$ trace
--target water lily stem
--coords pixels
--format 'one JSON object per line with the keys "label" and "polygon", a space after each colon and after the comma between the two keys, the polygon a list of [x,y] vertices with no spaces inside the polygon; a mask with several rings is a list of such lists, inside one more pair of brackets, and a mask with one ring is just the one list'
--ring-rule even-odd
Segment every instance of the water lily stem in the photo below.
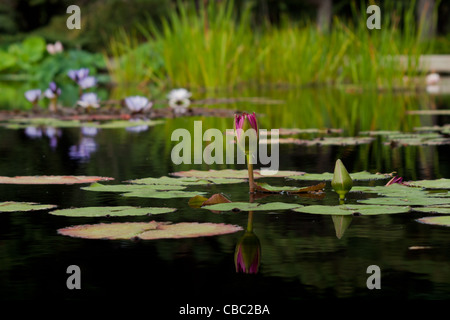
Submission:
{"label": "water lily stem", "polygon": [[247,163],[248,169],[249,185],[250,193],[254,193],[254,182],[253,169],[253,165],[250,160],[250,155],[247,155]]}
{"label": "water lily stem", "polygon": [[249,211],[248,215],[247,232],[252,232],[253,230],[253,211]]}

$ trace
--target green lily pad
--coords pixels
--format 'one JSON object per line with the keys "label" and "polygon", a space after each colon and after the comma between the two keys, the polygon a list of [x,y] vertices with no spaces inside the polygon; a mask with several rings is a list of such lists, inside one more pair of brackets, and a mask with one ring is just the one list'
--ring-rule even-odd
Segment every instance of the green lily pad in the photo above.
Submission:
{"label": "green lily pad", "polygon": [[414,188],[399,184],[396,183],[389,186],[356,186],[352,188],[351,192],[375,193],[381,195],[388,197],[405,198],[426,197],[429,195],[427,191],[419,188]]}
{"label": "green lily pad", "polygon": [[410,207],[406,206],[402,207],[396,206],[372,205],[361,205],[355,204],[353,205],[339,205],[335,206],[317,205],[311,205],[293,209],[293,211],[305,213],[315,214],[330,215],[337,215],[341,216],[348,215],[371,215],[392,214],[410,212]]}
{"label": "green lily pad", "polygon": [[[326,173],[317,174],[305,173],[304,175],[292,176],[287,177],[290,179],[298,180],[319,181],[331,181],[333,178],[333,173],[325,172]],[[381,174],[379,173],[373,174],[366,171],[360,171],[362,172],[351,173],[350,176],[353,181],[361,180],[359,181],[368,180],[378,180],[387,179],[391,177],[389,174]]]}
{"label": "green lily pad", "polygon": [[358,134],[364,135],[375,136],[386,136],[398,134],[402,133],[399,131],[393,131],[383,130],[380,130],[376,131],[363,131]]}
{"label": "green lily pad", "polygon": [[175,190],[171,191],[146,190],[137,190],[131,192],[123,193],[122,196],[127,197],[151,198],[167,199],[174,198],[191,198],[197,195],[205,194],[205,192],[201,192],[193,191],[192,192],[186,191],[179,191]]}
{"label": "green lily pad", "polygon": [[6,202],[0,202],[0,212],[19,212],[28,211],[43,210],[52,209],[58,206],[54,205],[42,204],[40,204],[32,202],[20,202],[8,201]]}
{"label": "green lily pad", "polygon": [[443,226],[450,227],[450,216],[436,216],[432,217],[426,217],[418,219],[415,221],[426,224]]}
{"label": "green lily pad", "polygon": [[413,181],[407,182],[408,185],[414,187],[420,187],[428,189],[450,189],[450,179],[442,178],[441,179],[429,180],[425,180]]}
{"label": "green lily pad", "polygon": [[29,185],[34,184],[74,184],[91,183],[99,181],[113,180],[113,178],[106,177],[86,176],[17,176],[15,177],[0,177],[0,184],[25,184]]}
{"label": "green lily pad", "polygon": [[132,216],[140,216],[152,214],[152,215],[173,212],[177,210],[174,208],[167,208],[149,207],[145,208],[126,206],[113,206],[109,207],[90,207],[65,209],[57,210],[49,212],[50,214],[59,216],[82,217],[109,217]]}
{"label": "green lily pad", "polygon": [[104,129],[117,129],[134,127],[139,126],[149,126],[149,127],[157,125],[164,123],[164,121],[158,120],[143,120],[135,121],[121,120],[117,120],[115,121],[110,121],[102,123],[85,123],[82,125],[93,127]]}
{"label": "green lily pad", "polygon": [[182,223],[172,224],[165,222],[154,222],[132,223],[116,223],[104,224],[82,225],[59,229],[58,234],[74,237],[89,239],[107,239],[111,240],[120,239],[140,239],[144,240],[167,239],[190,238],[209,236],[221,235],[233,233],[242,230],[242,227],[234,225],[225,224],[186,222]]}
{"label": "green lily pad", "polygon": [[[350,145],[354,145],[367,144],[372,142],[375,139],[371,137],[322,137],[311,140],[307,140],[292,138],[279,138],[277,143],[284,144],[291,144],[311,146],[315,146],[319,145],[322,146],[339,145],[343,146]],[[259,142],[261,144],[265,144],[269,143],[269,139],[260,139]]]}
{"label": "green lily pad", "polygon": [[215,211],[265,211],[282,210],[286,210],[300,207],[302,206],[298,204],[277,202],[262,204],[258,203],[236,202],[230,202],[228,203],[222,203],[213,205],[203,206],[202,208]]}
{"label": "green lily pad", "polygon": [[151,191],[172,190],[182,190],[186,188],[186,186],[176,185],[139,185],[135,184],[113,185],[104,185],[99,183],[95,183],[87,187],[82,187],[81,189],[89,191],[106,192],[118,192],[122,193],[126,192],[143,191]]}
{"label": "green lily pad", "polygon": [[[241,170],[226,169],[222,170],[207,170],[209,171],[194,170],[184,171],[171,173],[171,175],[181,177],[192,177],[200,179],[207,179],[209,180],[217,178],[228,179],[234,178],[237,179],[244,179],[248,178],[248,170]],[[260,170],[254,170],[254,178],[273,177],[282,177],[295,176],[304,174],[304,172],[290,171],[279,171],[275,174],[266,176],[261,173]]]}
{"label": "green lily pad", "polygon": [[152,177],[132,180],[127,181],[135,184],[158,185],[198,185],[219,184],[230,184],[246,182],[246,180],[242,179],[236,179],[214,178],[203,178],[205,179],[195,177],[177,178],[168,177],[164,176],[165,177],[155,178]]}
{"label": "green lily pad", "polygon": [[366,204],[384,205],[403,206],[430,206],[446,204],[450,204],[450,198],[423,197],[413,197],[409,198],[393,197],[381,197],[377,198],[372,198],[368,199],[360,200],[358,202]]}
{"label": "green lily pad", "polygon": [[450,214],[450,206],[439,206],[435,207],[424,207],[414,208],[414,211],[430,213],[445,214]]}

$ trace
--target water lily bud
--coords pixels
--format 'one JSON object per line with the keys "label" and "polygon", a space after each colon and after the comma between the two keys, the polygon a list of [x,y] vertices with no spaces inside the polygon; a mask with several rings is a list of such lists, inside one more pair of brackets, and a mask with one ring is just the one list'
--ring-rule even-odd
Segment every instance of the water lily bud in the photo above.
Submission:
{"label": "water lily bud", "polygon": [[335,166],[334,175],[331,184],[335,192],[339,194],[340,199],[344,199],[346,195],[351,189],[353,185],[352,179],[344,165],[340,159],[338,159]]}
{"label": "water lily bud", "polygon": [[235,262],[236,272],[240,273],[257,274],[259,268],[261,256],[261,248],[259,240],[257,236],[252,232],[247,231],[241,238],[238,243],[236,247],[235,254]]}
{"label": "water lily bud", "polygon": [[[236,114],[235,117],[234,125],[238,146],[245,151],[246,154],[248,154],[250,149],[251,149],[257,146],[251,146],[252,142],[257,143],[258,135],[258,127],[256,115],[253,111],[253,114],[249,114],[245,113],[241,114]],[[249,141],[250,146],[245,146],[245,137],[247,136],[250,138]],[[253,134],[256,136],[252,140],[251,138]],[[248,132],[246,131],[249,129],[253,129]]]}

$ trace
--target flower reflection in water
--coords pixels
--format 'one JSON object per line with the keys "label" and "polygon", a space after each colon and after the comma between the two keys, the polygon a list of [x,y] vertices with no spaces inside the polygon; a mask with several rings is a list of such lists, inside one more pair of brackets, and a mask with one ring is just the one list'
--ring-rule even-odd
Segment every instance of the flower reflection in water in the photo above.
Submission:
{"label": "flower reflection in water", "polygon": [[[127,126],[126,131],[130,132],[134,132],[137,133],[147,131],[149,127],[147,126],[149,125],[137,125],[135,126],[128,127]],[[141,122],[141,120],[139,119],[131,119],[128,121],[133,122]]]}
{"label": "flower reflection in water", "polygon": [[92,153],[94,153],[97,149],[97,144],[93,138],[89,137],[83,137],[80,141],[78,145],[74,145],[70,147],[69,152],[69,157],[73,160],[88,161],[90,158]]}
{"label": "flower reflection in water", "polygon": [[52,149],[56,148],[58,143],[58,139],[62,134],[61,130],[53,127],[46,127],[42,128],[40,127],[30,126],[26,128],[25,129],[25,134],[28,138],[33,139],[39,139],[45,136],[49,138],[50,142],[49,144]]}
{"label": "flower reflection in water", "polygon": [[25,135],[30,138],[32,139],[41,138],[43,135],[42,129],[37,127],[32,126],[28,126],[30,127],[25,128]]}
{"label": "flower reflection in water", "polygon": [[253,213],[254,212],[250,211],[248,220],[247,229],[242,237],[241,237],[236,246],[234,259],[235,263],[236,272],[239,273],[255,274],[258,273],[261,259],[261,246],[258,237],[254,234],[252,226]]}
{"label": "flower reflection in water", "polygon": [[93,127],[82,127],[81,130],[82,135],[84,136],[93,137],[97,135],[99,131],[99,128]]}

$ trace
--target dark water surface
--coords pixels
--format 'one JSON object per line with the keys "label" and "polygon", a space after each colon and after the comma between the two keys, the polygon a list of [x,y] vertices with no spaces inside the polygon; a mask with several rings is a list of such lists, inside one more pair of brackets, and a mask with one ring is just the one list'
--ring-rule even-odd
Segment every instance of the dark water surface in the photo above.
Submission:
{"label": "dark water surface", "polygon": [[[103,193],[80,190],[81,185],[42,186],[4,185],[0,186],[0,201],[27,201],[55,204],[61,208],[111,205],[158,206],[176,207],[177,212],[151,217],[98,218],[71,218],[48,215],[48,211],[0,213],[0,300],[31,299],[145,299],[157,306],[159,302],[172,303],[169,312],[178,313],[179,307],[188,303],[196,305],[246,303],[267,304],[277,309],[280,302],[289,303],[304,299],[333,298],[450,299],[450,228],[419,224],[416,220],[424,215],[418,213],[355,217],[341,239],[337,237],[331,216],[321,216],[285,211],[254,213],[254,231],[261,243],[261,271],[255,275],[236,274],[234,263],[234,248],[242,233],[200,238],[145,241],[138,242],[76,239],[57,234],[57,229],[73,225],[106,222],[168,221],[175,222],[209,222],[234,224],[246,227],[248,213],[215,213],[202,209],[192,209],[187,204],[188,199],[160,199],[126,198],[114,193]],[[80,129],[62,129],[56,141],[47,137],[31,138],[24,131],[0,128],[0,176],[37,175],[92,175],[113,177],[116,183],[135,178],[158,177],[180,170],[242,168],[238,165],[174,165],[170,158],[172,130],[181,127],[191,129],[194,120],[202,120],[204,128],[215,127],[222,130],[232,127],[232,119],[187,118],[168,120],[163,124],[141,132],[130,132],[123,129],[103,129],[94,137],[82,136]],[[330,147],[280,145],[280,169],[318,173],[333,170],[336,159],[341,157],[349,171],[397,172],[406,179],[450,178],[449,146],[434,146],[392,147],[376,141],[369,145]],[[366,124],[355,108],[355,119],[345,124],[326,111],[317,121],[304,119],[298,110],[288,118],[290,104],[273,106],[237,106],[272,115],[274,127],[342,127],[351,134],[364,130],[403,130],[415,126],[446,123],[447,119],[410,116],[402,116],[384,127],[379,126],[374,118]],[[205,187],[189,187],[188,190],[206,191],[210,194],[222,192],[234,201],[248,201],[248,185],[240,184]],[[273,195],[262,200],[292,202],[304,204],[337,204],[337,197],[328,184],[325,199],[313,199],[294,196]],[[367,267],[375,264],[381,268],[381,290],[369,290],[366,285]],[[81,269],[81,290],[69,290],[66,286],[68,265],[78,265]],[[307,185],[302,182],[298,183],[272,178],[268,183]],[[390,107],[418,109],[418,100],[412,99],[412,105]],[[270,128],[270,118],[266,116],[260,120],[263,127]],[[354,204],[361,195],[352,194],[347,201]],[[430,249],[410,250],[412,246],[426,246]],[[304,117],[311,117],[312,111],[304,109]],[[380,108],[380,112],[398,112],[394,110]]]}

